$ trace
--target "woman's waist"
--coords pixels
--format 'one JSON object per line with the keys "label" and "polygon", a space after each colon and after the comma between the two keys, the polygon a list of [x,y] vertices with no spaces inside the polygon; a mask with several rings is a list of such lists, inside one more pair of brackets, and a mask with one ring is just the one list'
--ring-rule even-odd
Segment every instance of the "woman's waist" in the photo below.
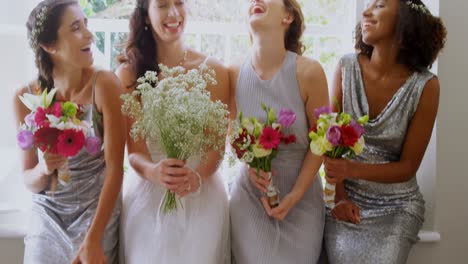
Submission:
{"label": "woman's waist", "polygon": [[415,177],[406,182],[386,184],[363,180],[345,180],[345,188],[349,197],[359,203],[372,205],[373,204],[381,206],[385,205],[394,206],[402,205],[410,201],[419,201],[424,202],[424,201]]}

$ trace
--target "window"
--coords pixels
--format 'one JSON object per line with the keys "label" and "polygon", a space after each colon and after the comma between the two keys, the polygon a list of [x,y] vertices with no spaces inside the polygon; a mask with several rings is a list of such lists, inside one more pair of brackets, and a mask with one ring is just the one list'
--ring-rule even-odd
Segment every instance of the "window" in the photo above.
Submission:
{"label": "window", "polygon": [[[217,58],[227,64],[240,58],[250,46],[247,30],[246,15],[248,4],[248,0],[188,0],[190,13],[186,30],[186,43],[192,47],[204,53]],[[348,11],[356,9],[354,1],[344,0],[301,0],[301,4],[305,15],[306,29],[303,40],[306,47],[305,55],[318,59],[325,67],[327,74],[332,73],[340,54],[352,51],[352,34],[355,22],[355,14]],[[135,0],[120,1],[112,0],[101,0],[88,3],[83,3],[84,9],[90,18],[90,27],[96,34],[96,45],[100,53],[96,58],[96,62],[101,65],[112,69],[116,67],[115,58],[122,50],[122,43],[125,39],[128,31],[128,18],[134,7]]]}
{"label": "window", "polygon": [[[0,175],[0,230],[6,218],[1,214],[11,208],[27,208],[29,196],[22,183],[19,166],[19,151],[16,145],[14,119],[11,113],[13,91],[35,77],[36,71],[34,64],[33,55],[28,46],[24,24],[30,11],[39,0],[28,0],[26,1],[11,1],[9,8],[0,10],[0,49],[9,52],[4,52],[0,66],[1,77],[0,102],[4,114],[0,116],[0,122],[3,126],[2,135],[0,139],[0,159],[2,167]],[[250,47],[245,18],[247,0],[188,0],[191,12],[186,30],[186,42],[194,48],[219,59],[225,63],[229,63],[239,58]],[[353,36],[354,26],[363,8],[363,0],[300,0],[306,20],[307,28],[303,39],[307,49],[305,55],[313,57],[323,63],[328,79],[331,84],[333,71],[339,57],[346,53],[353,52]],[[134,7],[134,0],[79,0],[90,20],[89,26],[96,33],[96,43],[95,62],[103,67],[113,70],[116,66],[114,58],[121,52],[121,44],[128,30],[128,17]],[[434,230],[433,216],[434,212],[436,168],[436,139],[434,134],[418,174],[419,182],[426,201],[426,221],[424,229]],[[438,0],[424,0],[434,13],[438,13]],[[10,224],[18,224],[14,220]]]}

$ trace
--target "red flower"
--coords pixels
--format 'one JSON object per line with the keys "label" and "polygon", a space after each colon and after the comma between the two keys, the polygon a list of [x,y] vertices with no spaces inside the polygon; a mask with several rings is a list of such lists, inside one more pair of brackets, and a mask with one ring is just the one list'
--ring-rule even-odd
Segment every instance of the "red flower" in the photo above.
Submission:
{"label": "red flower", "polygon": [[34,141],[39,149],[43,152],[49,152],[53,154],[57,154],[58,153],[57,148],[57,138],[61,133],[60,129],[47,127],[43,127],[39,129],[34,133]]}
{"label": "red flower", "polygon": [[83,147],[85,143],[85,137],[82,131],[73,130],[71,129],[67,129],[62,132],[59,136],[57,140],[57,149],[59,154],[64,156],[67,157],[71,157],[76,155]]}
{"label": "red flower", "polygon": [[342,127],[341,125],[341,130],[342,142],[343,146],[350,147],[354,146],[357,141],[358,141],[359,137],[359,135],[357,131],[351,126],[347,126],[343,125]]}
{"label": "red flower", "polygon": [[287,144],[295,143],[296,141],[296,136],[293,134],[291,134],[291,135],[283,137],[280,139],[282,140],[284,144],[289,145]]}
{"label": "red flower", "polygon": [[245,149],[241,149],[241,146],[245,145],[248,141],[248,138],[250,138],[250,144],[255,144],[255,139],[251,134],[250,136],[244,128],[242,132],[243,133],[240,133],[237,139],[233,142],[232,146],[236,152],[237,157],[240,159],[241,159],[247,150]]}
{"label": "red flower", "polygon": [[62,108],[61,103],[55,102],[51,107],[47,109],[48,114],[51,114],[58,118],[60,118],[62,115]]}
{"label": "red flower", "polygon": [[47,110],[41,107],[38,107],[34,116],[34,120],[37,125],[37,126],[41,127],[48,126],[49,124],[47,117],[46,119],[46,114],[48,114]]}
{"label": "red flower", "polygon": [[317,133],[317,125],[315,122],[312,127],[309,129],[308,133],[312,132]]}
{"label": "red flower", "polygon": [[263,147],[265,149],[275,149],[279,146],[281,138],[281,134],[276,130],[271,127],[268,126],[263,129],[261,136],[260,134],[260,143]]}

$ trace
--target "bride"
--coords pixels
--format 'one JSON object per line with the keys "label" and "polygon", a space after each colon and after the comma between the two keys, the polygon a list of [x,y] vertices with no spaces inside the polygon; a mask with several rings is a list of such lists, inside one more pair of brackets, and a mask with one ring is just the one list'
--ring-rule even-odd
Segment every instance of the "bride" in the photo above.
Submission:
{"label": "bride", "polygon": [[[216,171],[222,157],[219,152],[212,151],[203,157],[194,157],[186,161],[171,159],[165,159],[157,143],[146,139],[136,142],[128,135],[127,145],[132,172],[124,179],[123,204],[121,222],[121,260],[126,264],[158,263],[191,263],[216,264],[229,262],[230,257],[229,238],[229,220],[227,196],[222,179]],[[182,38],[185,25],[187,12],[186,1],[180,0],[138,0],[130,21],[130,32],[124,55],[120,59],[121,65],[117,70],[117,74],[130,93],[136,87],[136,80],[148,70],[159,71],[158,64],[161,63],[169,67],[182,66],[188,70],[204,64],[214,69],[216,73],[217,85],[207,87],[214,100],[218,99],[227,104],[229,83],[227,70],[218,62],[184,46]],[[176,211],[166,214],[159,209],[167,188],[176,193],[178,197],[182,197],[183,204]],[[132,120],[128,120],[127,129],[131,126]]]}

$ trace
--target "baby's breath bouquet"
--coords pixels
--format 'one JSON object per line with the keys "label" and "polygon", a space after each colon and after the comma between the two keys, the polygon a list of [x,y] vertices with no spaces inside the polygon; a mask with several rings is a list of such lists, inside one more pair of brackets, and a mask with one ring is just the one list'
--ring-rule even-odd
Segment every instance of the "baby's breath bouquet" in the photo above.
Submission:
{"label": "baby's breath bouquet", "polygon": [[[133,93],[122,96],[123,101],[122,112],[134,120],[130,133],[134,140],[146,139],[156,141],[167,157],[182,160],[186,160],[193,156],[203,156],[208,150],[223,150],[228,126],[227,112],[227,105],[218,100],[213,102],[210,98],[210,93],[206,88],[208,84],[215,85],[216,83],[214,70],[205,65],[187,71],[182,67],[169,68],[159,64],[161,70],[159,78],[157,72],[149,71],[142,77],[137,80],[139,84]],[[177,209],[177,201],[174,193],[167,189],[161,209],[166,213]]]}

